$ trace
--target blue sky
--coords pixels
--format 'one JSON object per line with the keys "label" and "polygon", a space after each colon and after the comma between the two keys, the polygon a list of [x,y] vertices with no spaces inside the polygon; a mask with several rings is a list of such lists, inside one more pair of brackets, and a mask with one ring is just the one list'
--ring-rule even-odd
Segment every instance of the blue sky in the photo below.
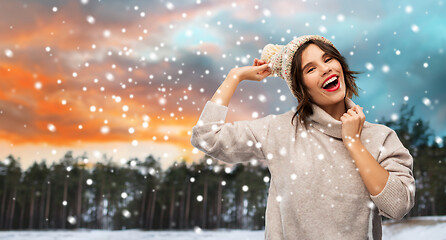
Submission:
{"label": "blue sky", "polygon": [[[388,119],[397,115],[402,104],[408,104],[415,107],[415,117],[428,121],[436,136],[446,136],[446,95],[443,91],[446,87],[445,75],[446,58],[444,52],[446,45],[446,15],[443,1],[309,1],[278,1],[273,3],[266,1],[225,2],[221,8],[216,8],[211,16],[198,18],[190,23],[188,29],[192,31],[192,36],[177,48],[191,48],[194,41],[202,40],[217,46],[221,54],[226,54],[226,59],[214,54],[208,58],[196,56],[201,62],[211,63],[211,74],[201,79],[190,79],[191,85],[200,86],[203,81],[212,81],[208,91],[202,95],[209,99],[222,79],[218,74],[225,74],[231,67],[250,64],[255,57],[259,57],[258,50],[268,43],[285,44],[297,35],[316,34],[329,38],[347,59],[351,69],[362,72],[357,78],[357,84],[361,89],[359,98],[353,100],[368,111],[367,120],[374,123],[384,117]],[[234,109],[246,107],[253,111],[263,112],[259,116],[285,111],[295,106],[296,102],[282,80],[278,78],[268,78],[267,82],[259,84],[247,82],[241,84],[242,91],[235,94],[231,104]],[[266,102],[257,101],[259,93],[268,97]],[[209,24],[207,33],[200,29],[205,23]],[[203,72],[202,68],[189,66],[199,72]],[[282,95],[286,95],[286,101],[279,100]],[[245,97],[248,92],[252,98]],[[219,71],[222,66],[225,70]]]}

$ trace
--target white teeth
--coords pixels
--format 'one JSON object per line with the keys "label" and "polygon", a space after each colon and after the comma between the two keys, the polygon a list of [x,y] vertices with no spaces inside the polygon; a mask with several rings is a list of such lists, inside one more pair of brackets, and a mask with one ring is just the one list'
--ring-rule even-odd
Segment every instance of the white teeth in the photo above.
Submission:
{"label": "white teeth", "polygon": [[330,83],[338,79],[337,78],[335,75],[334,77],[333,77],[328,80],[323,84],[322,88],[324,88]]}

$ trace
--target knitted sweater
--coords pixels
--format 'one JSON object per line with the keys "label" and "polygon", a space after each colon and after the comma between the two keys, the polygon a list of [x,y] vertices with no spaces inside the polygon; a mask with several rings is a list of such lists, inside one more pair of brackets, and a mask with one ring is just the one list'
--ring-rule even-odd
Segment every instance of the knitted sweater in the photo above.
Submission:
{"label": "knitted sweater", "polygon": [[[265,223],[265,239],[382,239],[381,215],[398,220],[408,213],[414,204],[415,184],[412,171],[413,159],[409,152],[402,144],[394,131],[383,125],[364,122],[361,139],[366,148],[381,166],[387,170],[390,174],[384,189],[374,197],[368,192],[352,159],[341,138],[341,123],[313,103],[313,113],[309,118],[309,126],[307,130],[300,124],[297,132],[291,121],[295,109],[279,115],[269,115],[259,119],[224,123],[228,108],[208,100],[197,123],[192,130],[191,144],[199,150],[217,159],[230,163],[235,163],[253,160],[263,160],[267,163],[271,176],[267,203]],[[355,105],[352,100],[347,98],[345,103],[348,109]]]}

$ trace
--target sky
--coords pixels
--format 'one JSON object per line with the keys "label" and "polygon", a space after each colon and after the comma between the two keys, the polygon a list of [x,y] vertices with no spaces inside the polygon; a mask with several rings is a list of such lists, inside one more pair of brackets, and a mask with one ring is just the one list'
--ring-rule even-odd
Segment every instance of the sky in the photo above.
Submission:
{"label": "sky", "polygon": [[[68,0],[12,1],[0,0],[0,156],[3,160],[10,154],[20,159],[22,168],[27,168],[35,161],[57,162],[71,149],[76,157],[86,153],[90,162],[103,161],[104,155],[121,164],[130,158],[143,159],[152,153],[165,169],[175,161],[195,162],[204,155],[190,144],[191,128],[196,124],[204,106],[225,78],[231,68],[252,65],[254,58],[260,58],[261,49],[268,43],[285,45],[295,37],[310,34],[321,35],[331,40],[347,61],[351,69],[361,72],[355,79],[360,91],[353,101],[364,108],[367,121],[377,123],[383,118],[397,120],[400,107],[405,103],[415,107],[415,117],[429,122],[433,135],[432,140],[442,144],[441,138],[446,135],[446,80],[446,53],[446,11],[443,1],[365,1],[341,0],[259,1],[185,0],[181,1],[145,0]],[[260,82],[243,81],[238,87],[230,103],[226,122],[248,120],[286,112],[297,106],[297,101],[290,92],[284,80],[276,77],[269,77]]]}

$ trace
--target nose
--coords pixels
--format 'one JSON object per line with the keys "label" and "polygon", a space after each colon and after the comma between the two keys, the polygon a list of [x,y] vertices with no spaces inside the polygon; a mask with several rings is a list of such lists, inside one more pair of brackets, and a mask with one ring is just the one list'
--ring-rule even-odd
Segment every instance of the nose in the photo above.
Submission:
{"label": "nose", "polygon": [[330,68],[329,64],[325,63],[324,64],[323,63],[321,67],[322,75],[323,76],[324,76],[330,73],[331,71],[331,66]]}

